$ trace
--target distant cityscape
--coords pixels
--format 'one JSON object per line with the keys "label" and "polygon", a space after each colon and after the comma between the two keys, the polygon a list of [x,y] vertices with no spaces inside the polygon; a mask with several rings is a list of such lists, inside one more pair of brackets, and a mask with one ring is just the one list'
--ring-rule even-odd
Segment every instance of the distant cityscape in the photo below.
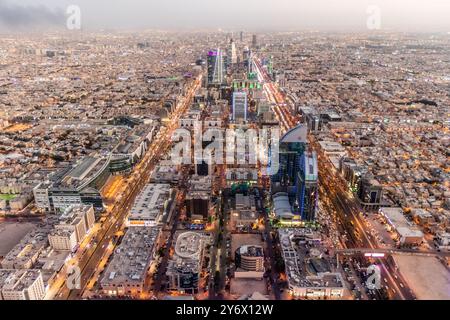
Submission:
{"label": "distant cityscape", "polygon": [[449,117],[450,95],[450,37],[447,33],[421,34],[395,33],[253,32],[195,31],[87,32],[1,35],[0,40],[0,300],[313,300],[450,300],[450,147]]}

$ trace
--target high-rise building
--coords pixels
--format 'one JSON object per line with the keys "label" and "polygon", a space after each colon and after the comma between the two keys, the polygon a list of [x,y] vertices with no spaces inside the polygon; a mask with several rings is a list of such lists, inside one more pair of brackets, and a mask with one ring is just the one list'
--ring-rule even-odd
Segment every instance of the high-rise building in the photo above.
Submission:
{"label": "high-rise building", "polygon": [[252,37],[252,46],[253,48],[257,48],[257,35],[254,34]]}
{"label": "high-rise building", "polygon": [[249,78],[253,78],[250,76],[252,75],[254,70],[253,67],[253,53],[250,49],[249,56],[247,62],[247,73]]}
{"label": "high-rise building", "polygon": [[279,171],[271,177],[273,193],[280,191],[286,191],[286,188],[290,186],[295,186],[297,173],[299,172],[300,166],[300,160],[303,155],[306,148],[307,140],[307,127],[304,125],[300,125],[289,130],[280,140],[279,149]]}
{"label": "high-rise building", "polygon": [[267,65],[268,73],[271,74],[273,73],[273,56],[270,56],[268,60]]}
{"label": "high-rise building", "polygon": [[242,31],[240,33],[240,41],[243,42],[243,35],[244,35]]}
{"label": "high-rise building", "polygon": [[210,170],[211,170],[210,166],[207,162],[203,160],[204,161],[200,161],[202,162],[196,164],[195,169],[195,174],[199,176],[207,176],[210,174]]}
{"label": "high-rise building", "polygon": [[318,203],[318,167],[317,156],[315,152],[310,153],[305,153],[300,159],[299,171],[298,171],[296,184],[298,207],[303,221],[313,221],[315,220]]}
{"label": "high-rise building", "polygon": [[186,214],[189,219],[194,220],[206,220],[208,217],[210,201],[209,196],[206,192],[191,192],[187,197],[186,202],[185,200],[186,206]]}
{"label": "high-rise building", "polygon": [[225,77],[225,65],[222,51],[219,49],[209,51],[207,60],[208,78],[208,85],[220,85],[224,83]]}
{"label": "high-rise building", "polygon": [[231,66],[237,64],[237,54],[236,45],[233,39],[231,39],[230,44],[227,55],[228,57],[228,65]]}
{"label": "high-rise building", "polygon": [[232,115],[232,120],[235,121],[244,120],[242,121],[247,121],[247,112],[248,108],[247,93],[245,92],[234,92],[233,95],[233,99],[232,106],[233,110]]}
{"label": "high-rise building", "polygon": [[[186,214],[189,219],[193,222],[195,220],[205,220],[208,218],[209,212],[211,195],[212,181],[210,176],[198,176],[196,175],[191,177],[185,198]],[[207,171],[211,172],[211,168],[206,164]]]}
{"label": "high-rise building", "polygon": [[253,72],[253,54],[251,50],[247,47],[245,47],[243,53],[243,60],[244,64],[247,69],[247,73],[249,74]]}
{"label": "high-rise building", "polygon": [[246,65],[246,67],[249,60],[250,54],[250,49],[246,46],[243,51],[243,61]]}

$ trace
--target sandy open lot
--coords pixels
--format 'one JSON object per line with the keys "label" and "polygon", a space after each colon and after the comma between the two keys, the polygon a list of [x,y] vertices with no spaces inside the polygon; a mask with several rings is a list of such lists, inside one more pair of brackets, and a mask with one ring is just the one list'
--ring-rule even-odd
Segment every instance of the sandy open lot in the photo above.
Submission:
{"label": "sandy open lot", "polygon": [[401,273],[407,282],[409,286],[414,292],[419,300],[429,300],[433,299],[442,300],[450,300],[450,273],[443,264],[434,257],[427,257],[396,255],[395,260]]}

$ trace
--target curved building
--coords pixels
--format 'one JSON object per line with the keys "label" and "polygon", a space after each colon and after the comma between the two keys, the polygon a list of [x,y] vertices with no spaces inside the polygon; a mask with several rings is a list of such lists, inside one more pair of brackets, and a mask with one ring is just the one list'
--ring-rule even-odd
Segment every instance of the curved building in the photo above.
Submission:
{"label": "curved building", "polygon": [[273,175],[271,179],[274,186],[274,191],[287,191],[282,189],[284,188],[295,185],[295,181],[300,165],[300,160],[305,151],[307,142],[307,128],[305,125],[301,124],[291,129],[280,139],[279,150],[279,169],[277,173]]}
{"label": "curved building", "polygon": [[198,291],[200,274],[202,267],[204,246],[208,239],[204,234],[192,232],[183,232],[177,236],[174,251],[175,249],[175,254],[169,262],[167,270],[167,275],[169,279],[168,288],[171,291],[176,291],[182,294],[196,294]]}
{"label": "curved building", "polygon": [[262,246],[252,245],[245,245],[238,248],[235,252],[235,262],[236,268],[240,268],[246,271],[260,272],[264,272],[264,252]]}
{"label": "curved building", "polygon": [[200,257],[203,246],[203,237],[199,233],[191,232],[186,232],[179,235],[176,242],[175,248],[175,252],[178,257],[185,259],[199,259]]}

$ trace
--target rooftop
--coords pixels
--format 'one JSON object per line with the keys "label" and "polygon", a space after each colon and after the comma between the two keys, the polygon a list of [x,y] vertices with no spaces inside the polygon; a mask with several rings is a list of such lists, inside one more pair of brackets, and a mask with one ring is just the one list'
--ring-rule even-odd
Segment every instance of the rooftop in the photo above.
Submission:
{"label": "rooftop", "polygon": [[179,235],[176,241],[175,248],[175,252],[177,256],[186,259],[199,259],[203,244],[203,237],[201,234],[193,232],[186,232]]}
{"label": "rooftop", "polygon": [[[317,239],[313,232],[306,229],[299,229],[286,228],[278,230],[279,237],[285,263],[286,273],[290,285],[301,287],[322,288],[343,288],[343,283],[342,274],[331,272],[327,261],[322,257],[321,248],[317,243]],[[303,244],[306,240],[309,244],[308,248]]]}
{"label": "rooftop", "polygon": [[251,245],[245,245],[238,248],[239,253],[244,256],[255,257],[262,257],[264,256],[264,252],[263,247],[259,246]]}
{"label": "rooftop", "polygon": [[41,275],[41,270],[26,269],[28,270],[16,270],[0,269],[0,290],[9,291],[22,291],[30,287]]}
{"label": "rooftop", "polygon": [[115,285],[120,285],[134,283],[143,283],[147,270],[152,261],[156,246],[156,242],[159,237],[161,229],[158,227],[135,227],[127,230],[123,239],[119,246],[115,250],[113,257],[106,270],[103,277],[100,282],[102,286]]}
{"label": "rooftop", "polygon": [[127,221],[148,221],[154,223],[158,223],[162,215],[164,210],[167,205],[167,202],[170,198],[171,190],[171,186],[168,184],[148,184],[136,198]]}
{"label": "rooftop", "polygon": [[36,258],[48,245],[48,234],[53,230],[52,226],[48,225],[42,225],[42,226],[30,232],[8,253],[5,257],[2,262],[2,267],[21,269],[33,264]]}

